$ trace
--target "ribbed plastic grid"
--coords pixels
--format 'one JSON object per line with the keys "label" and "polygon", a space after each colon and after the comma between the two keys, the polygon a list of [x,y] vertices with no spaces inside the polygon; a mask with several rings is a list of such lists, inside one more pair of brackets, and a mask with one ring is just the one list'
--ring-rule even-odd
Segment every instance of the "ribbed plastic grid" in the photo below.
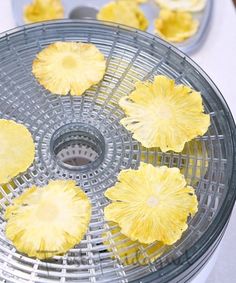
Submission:
{"label": "ribbed plastic grid", "polygon": [[[177,259],[191,248],[200,246],[198,240],[203,236],[220,210],[229,189],[228,184],[231,177],[233,149],[229,125],[223,104],[206,78],[183,56],[177,53],[169,46],[160,40],[132,30],[126,30],[119,27],[103,25],[95,22],[58,22],[22,28],[0,39],[0,117],[24,123],[33,134],[36,148],[36,157],[34,163],[27,172],[17,177],[10,183],[0,187],[0,192],[5,196],[1,199],[0,224],[0,277],[3,282],[122,282],[140,280],[145,276],[157,271],[156,282],[162,282],[162,274],[157,272],[160,268],[165,268],[169,262]],[[180,241],[170,248],[165,247],[166,253],[154,263],[143,266],[137,265],[123,265],[119,259],[115,241],[109,227],[104,221],[103,210],[108,203],[103,193],[109,187],[113,185],[120,170],[132,167],[137,169],[140,159],[157,165],[178,166],[184,168],[184,173],[189,182],[196,190],[199,200],[199,212],[189,224],[189,228]],[[13,246],[6,238],[4,232],[5,223],[3,217],[6,206],[26,188],[33,184],[44,185],[50,179],[74,178],[91,199],[93,208],[92,217],[88,232],[82,242],[64,256],[58,256],[48,261],[42,261],[30,258],[18,253]],[[134,83],[139,80],[152,80],[156,74],[164,74],[174,78],[177,82],[186,84],[202,92],[206,110],[211,116],[211,125],[207,134],[188,144],[184,154],[164,153],[154,149],[147,150],[141,147],[119,123],[124,114],[117,104],[119,99],[134,89]],[[82,97],[62,96],[52,95],[37,83],[31,72],[32,61],[40,50],[55,41],[78,41],[94,43],[107,58],[107,70],[104,78],[98,85],[91,88]],[[74,123],[81,123],[95,128],[104,139],[106,149],[101,163],[84,171],[70,170],[64,167],[56,160],[52,150],[52,137],[60,128]],[[110,245],[109,249],[104,245],[103,233],[108,231]],[[201,172],[200,177],[196,170]],[[6,188],[10,191],[7,195]],[[176,272],[173,268],[170,272]]]}

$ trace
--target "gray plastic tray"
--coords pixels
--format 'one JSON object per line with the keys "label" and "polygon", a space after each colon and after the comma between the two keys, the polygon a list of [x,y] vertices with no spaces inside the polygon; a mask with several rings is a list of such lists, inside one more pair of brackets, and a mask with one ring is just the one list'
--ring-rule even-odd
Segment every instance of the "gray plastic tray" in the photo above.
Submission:
{"label": "gray plastic tray", "polygon": [[[174,44],[185,53],[190,54],[196,50],[202,45],[208,29],[210,21],[213,8],[213,0],[207,0],[207,2],[204,10],[197,13],[193,13],[194,18],[198,19],[200,23],[200,26],[196,35],[187,40],[182,43]],[[104,5],[112,0],[62,0],[63,5],[65,10],[65,17],[68,18],[70,17],[75,9],[79,7],[85,7],[94,8],[98,10]],[[154,32],[154,20],[158,17],[159,9],[154,0],[151,0],[146,4],[141,5],[141,9],[143,10],[150,23],[148,30],[149,34]],[[12,5],[14,17],[17,25],[19,26],[24,24],[23,16],[23,12],[24,6],[33,0],[12,0]],[[86,15],[85,10],[80,10],[80,19],[87,18]],[[91,18],[94,18],[95,13],[93,11],[95,10],[91,9]]]}
{"label": "gray plastic tray", "polygon": [[[13,179],[10,183],[0,187],[0,193],[3,197],[0,201],[0,283],[108,283],[147,282],[164,283],[177,282],[181,283],[188,282],[205,264],[219,243],[233,207],[236,194],[236,157],[235,153],[236,143],[235,125],[231,113],[219,91],[206,74],[190,59],[174,47],[162,40],[147,33],[113,24],[109,25],[96,21],[80,21],[64,20],[31,25],[6,32],[0,36],[0,118],[11,119],[24,124],[31,132],[34,139],[36,152],[35,161],[27,171]],[[189,223],[189,228],[180,240],[170,247],[163,247],[165,253],[153,263],[149,260],[147,250],[150,256],[156,255],[150,251],[152,244],[146,247],[141,251],[145,255],[147,265],[139,265],[137,261],[130,265],[123,264],[117,251],[121,242],[112,241],[119,233],[112,235],[111,229],[105,221],[103,211],[108,202],[104,195],[105,190],[117,181],[117,175],[122,169],[138,168],[141,158],[146,162],[160,165],[184,167],[184,174],[189,184],[195,188],[199,203],[198,213]],[[12,199],[34,184],[41,186],[47,184],[50,179],[75,179],[91,199],[93,211],[89,228],[84,239],[64,256],[58,256],[46,261],[41,261],[17,252],[11,242],[5,238],[4,209],[11,203]],[[166,75],[201,92],[203,97],[205,111],[211,116],[211,125],[207,133],[193,141],[194,153],[188,144],[186,153],[161,152],[157,149],[144,149],[121,124],[119,120],[125,116],[118,106],[119,98],[132,92],[136,81],[152,80],[158,74]],[[59,96],[50,93],[38,84],[32,73],[32,62],[39,51],[53,42],[62,40],[89,42],[95,44],[106,57],[107,67],[103,80],[97,85],[86,91],[83,96]],[[128,244],[123,251],[135,256],[132,245]],[[77,160],[81,163],[86,159],[93,162],[78,169]],[[104,244],[104,233],[109,233],[109,243]],[[197,152],[200,145],[202,155]],[[7,186],[9,193],[5,192]]]}

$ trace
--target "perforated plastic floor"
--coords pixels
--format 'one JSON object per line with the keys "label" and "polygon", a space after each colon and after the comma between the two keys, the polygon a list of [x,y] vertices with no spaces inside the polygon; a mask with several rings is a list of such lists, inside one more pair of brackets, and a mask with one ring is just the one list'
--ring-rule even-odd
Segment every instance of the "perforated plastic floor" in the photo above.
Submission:
{"label": "perforated plastic floor", "polygon": [[[229,217],[235,198],[235,126],[229,110],[218,90],[202,70],[177,50],[161,40],[145,33],[112,25],[107,25],[93,21],[74,22],[70,21],[63,21],[34,25],[17,29],[3,35],[0,40],[0,118],[11,119],[25,124],[33,134],[36,148],[36,157],[34,163],[27,172],[17,177],[8,184],[0,186],[0,191],[3,196],[0,202],[0,282],[87,282],[129,282],[134,280],[142,282],[166,282],[178,277],[180,281],[185,282],[193,263],[201,257],[207,259],[210,249],[219,237]],[[189,224],[189,228],[180,241],[170,248],[164,247],[165,254],[155,262],[142,266],[136,263],[129,265],[122,264],[117,253],[117,245],[108,225],[104,222],[103,209],[109,203],[103,194],[105,190],[116,182],[116,177],[121,169],[138,167],[140,160],[158,165],[178,166],[195,189],[199,200],[199,211]],[[5,226],[3,215],[7,205],[26,188],[33,184],[44,185],[51,179],[58,178],[74,178],[91,199],[93,208],[92,219],[87,234],[81,243],[64,256],[58,256],[48,261],[42,261],[19,254],[5,236],[4,230]],[[207,134],[188,144],[182,154],[172,153],[163,153],[157,150],[147,150],[141,147],[119,123],[124,114],[117,104],[119,98],[134,89],[134,83],[138,80],[152,80],[156,74],[165,74],[202,92],[206,111],[211,114],[211,125]],[[105,76],[100,84],[89,89],[83,96],[73,97],[69,95],[61,97],[51,94],[38,84],[31,72],[32,62],[38,52],[52,42],[59,41],[78,41],[94,43],[107,58],[107,68]],[[104,244],[103,234],[108,231],[109,248]],[[143,251],[146,256],[151,244]]]}

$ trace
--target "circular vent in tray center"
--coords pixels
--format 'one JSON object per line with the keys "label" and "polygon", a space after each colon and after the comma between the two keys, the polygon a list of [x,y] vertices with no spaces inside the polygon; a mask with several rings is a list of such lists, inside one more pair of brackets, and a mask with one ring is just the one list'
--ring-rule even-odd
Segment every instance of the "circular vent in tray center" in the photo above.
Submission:
{"label": "circular vent in tray center", "polygon": [[99,131],[94,127],[84,124],[77,123],[79,124],[72,124],[66,125],[57,130],[53,136],[51,143],[51,149],[56,159],[60,165],[68,169],[73,170],[88,170],[88,167],[95,169],[104,159],[105,146],[105,142],[103,137]]}

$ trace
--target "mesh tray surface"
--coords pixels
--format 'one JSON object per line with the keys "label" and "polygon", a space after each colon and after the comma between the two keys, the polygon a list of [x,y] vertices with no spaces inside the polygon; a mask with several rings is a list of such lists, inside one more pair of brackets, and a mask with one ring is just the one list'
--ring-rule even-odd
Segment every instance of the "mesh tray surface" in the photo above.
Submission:
{"label": "mesh tray surface", "polygon": [[[58,21],[42,24],[38,24],[16,29],[0,37],[0,118],[11,119],[25,124],[33,134],[36,150],[36,157],[34,163],[25,173],[18,176],[8,184],[0,186],[3,197],[0,201],[0,282],[127,282],[133,281],[151,282],[166,282],[187,270],[200,256],[204,256],[220,235],[228,219],[233,206],[235,195],[234,149],[235,143],[235,126],[228,108],[218,90],[203,71],[179,51],[161,40],[145,33],[112,25],[103,24],[95,21]],[[117,175],[121,169],[138,167],[140,160],[158,165],[176,166],[181,167],[189,183],[195,188],[199,201],[199,211],[189,224],[189,228],[180,241],[170,248],[164,248],[165,254],[154,263],[143,266],[137,265],[124,265],[120,262],[114,237],[104,220],[103,209],[109,202],[104,196],[104,191],[115,183]],[[5,223],[3,216],[6,206],[26,188],[33,184],[44,185],[50,179],[74,178],[91,199],[93,208],[92,217],[88,232],[80,244],[63,256],[58,256],[48,261],[42,261],[30,258],[17,252],[14,247],[5,237]],[[186,84],[202,92],[206,111],[211,117],[211,125],[208,132],[187,145],[184,153],[163,153],[154,149],[146,150],[118,123],[125,113],[116,105],[121,96],[126,95],[134,88],[134,83],[138,80],[152,80],[156,74],[164,74],[174,78],[177,82]],[[31,72],[32,62],[38,52],[49,44],[57,40],[90,42],[94,43],[107,58],[107,68],[105,76],[101,83],[93,87],[80,97],[58,96],[51,94],[38,84]],[[108,232],[110,245],[109,249],[104,245],[102,236],[104,232]],[[143,252],[150,248],[151,244]]]}

